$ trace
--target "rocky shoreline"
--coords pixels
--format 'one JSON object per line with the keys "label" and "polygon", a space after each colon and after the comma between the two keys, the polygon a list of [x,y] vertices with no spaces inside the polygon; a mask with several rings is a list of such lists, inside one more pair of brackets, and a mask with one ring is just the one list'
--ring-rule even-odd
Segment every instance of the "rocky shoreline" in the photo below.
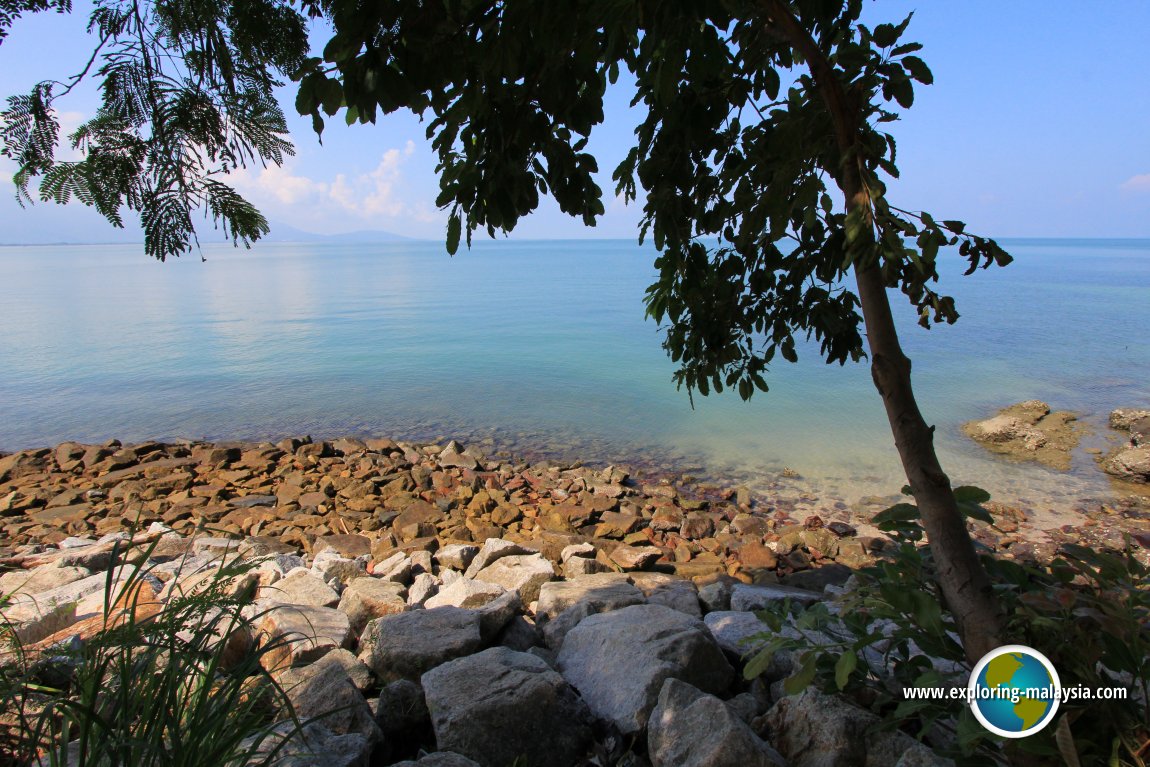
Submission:
{"label": "rocky shoreline", "polygon": [[[63,641],[79,641],[106,623],[103,589],[115,546],[151,545],[146,594],[135,609],[161,610],[170,596],[196,589],[237,556],[254,567],[229,587],[250,594],[260,636],[283,644],[267,661],[303,717],[337,710],[282,753],[277,764],[509,765],[522,756],[529,765],[615,764],[625,757],[634,765],[809,765],[829,763],[940,765],[951,764],[903,733],[872,734],[873,716],[847,700],[814,692],[784,697],[777,683],[791,671],[784,658],[753,684],[737,674],[763,625],[752,612],[778,600],[819,601],[849,588],[851,571],[882,558],[890,543],[868,520],[887,505],[882,501],[801,517],[744,489],[700,486],[680,476],[635,476],[626,469],[492,459],[458,444],[414,444],[383,439],[287,440],[274,444],[66,444],[0,457],[0,523],[4,531],[0,592],[15,593],[5,617],[27,648],[46,651]],[[1062,541],[1121,547],[1123,533],[1144,528],[1148,508],[1134,502],[1099,511],[1071,529],[1034,530],[1020,510],[994,505],[995,525],[970,523],[980,545],[1020,560],[1046,559]]]}

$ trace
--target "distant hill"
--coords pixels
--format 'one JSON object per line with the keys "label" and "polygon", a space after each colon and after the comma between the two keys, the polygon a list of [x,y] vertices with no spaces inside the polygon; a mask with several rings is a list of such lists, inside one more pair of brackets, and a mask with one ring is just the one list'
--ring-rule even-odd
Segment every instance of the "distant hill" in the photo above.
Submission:
{"label": "distant hill", "polygon": [[260,242],[323,242],[368,243],[405,241],[413,239],[382,230],[365,230],[336,234],[318,234],[301,230],[281,222],[270,221],[271,232],[260,240]]}

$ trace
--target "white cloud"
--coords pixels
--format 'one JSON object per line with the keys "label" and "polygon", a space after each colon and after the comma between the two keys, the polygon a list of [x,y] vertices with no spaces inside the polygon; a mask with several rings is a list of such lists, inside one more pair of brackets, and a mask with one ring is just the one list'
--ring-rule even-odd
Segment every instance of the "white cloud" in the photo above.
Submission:
{"label": "white cloud", "polygon": [[1150,173],[1132,176],[1120,185],[1119,189],[1125,192],[1142,193],[1150,192]]}
{"label": "white cloud", "polygon": [[402,172],[403,164],[416,150],[414,142],[408,141],[402,149],[394,148],[385,151],[374,169],[358,174],[337,173],[329,182],[294,173],[292,166],[272,166],[253,172],[244,168],[230,174],[231,181],[260,208],[267,208],[272,215],[287,216],[302,223],[357,226],[367,222],[386,227],[389,223],[381,220],[413,220],[424,223],[437,220],[434,210],[426,202],[412,200]]}

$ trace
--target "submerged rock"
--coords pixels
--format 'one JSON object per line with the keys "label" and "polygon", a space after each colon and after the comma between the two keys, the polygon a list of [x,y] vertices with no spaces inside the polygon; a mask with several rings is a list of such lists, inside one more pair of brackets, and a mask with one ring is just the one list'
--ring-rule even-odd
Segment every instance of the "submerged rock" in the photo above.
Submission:
{"label": "submerged rock", "polygon": [[1029,400],[1005,408],[989,419],[966,423],[961,427],[965,434],[991,451],[1020,460],[1033,460],[1058,470],[1070,470],[1071,453],[1078,444],[1084,431],[1075,414],[1065,411],[1051,412],[1049,405],[1038,400]]}

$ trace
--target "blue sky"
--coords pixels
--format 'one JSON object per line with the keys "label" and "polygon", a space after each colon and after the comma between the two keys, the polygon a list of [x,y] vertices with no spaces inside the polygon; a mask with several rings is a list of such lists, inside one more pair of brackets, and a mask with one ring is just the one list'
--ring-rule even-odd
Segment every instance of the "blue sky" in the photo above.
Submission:
{"label": "blue sky", "polygon": [[[915,105],[892,130],[898,140],[902,179],[891,185],[895,204],[967,221],[971,230],[997,237],[1150,237],[1150,96],[1145,35],[1150,26],[1150,4],[1142,0],[1110,0],[1089,4],[988,0],[876,0],[866,8],[871,21],[898,20],[915,9],[908,36],[925,44],[923,55],[935,74],[935,85],[917,89]],[[437,190],[433,156],[417,117],[396,113],[374,126],[345,127],[340,119],[331,120],[320,147],[306,119],[289,116],[298,153],[281,168],[248,170],[235,184],[273,220],[322,234],[377,228],[412,237],[442,238],[446,216],[433,205]],[[84,33],[87,5],[78,2],[72,16],[44,14],[19,19],[0,51],[0,94],[24,93],[37,79],[62,79],[82,67],[92,43]],[[594,230],[561,214],[550,200],[517,227],[514,238],[636,237],[639,210],[612,200],[610,172],[628,149],[638,116],[627,107],[631,95],[618,88],[608,95],[607,120],[593,136],[591,148],[599,157],[608,211]],[[138,232],[117,233],[90,209],[40,204],[22,211],[11,193],[12,163],[0,158],[0,243],[132,239]],[[88,91],[60,104],[65,128],[95,111],[95,97]]]}

